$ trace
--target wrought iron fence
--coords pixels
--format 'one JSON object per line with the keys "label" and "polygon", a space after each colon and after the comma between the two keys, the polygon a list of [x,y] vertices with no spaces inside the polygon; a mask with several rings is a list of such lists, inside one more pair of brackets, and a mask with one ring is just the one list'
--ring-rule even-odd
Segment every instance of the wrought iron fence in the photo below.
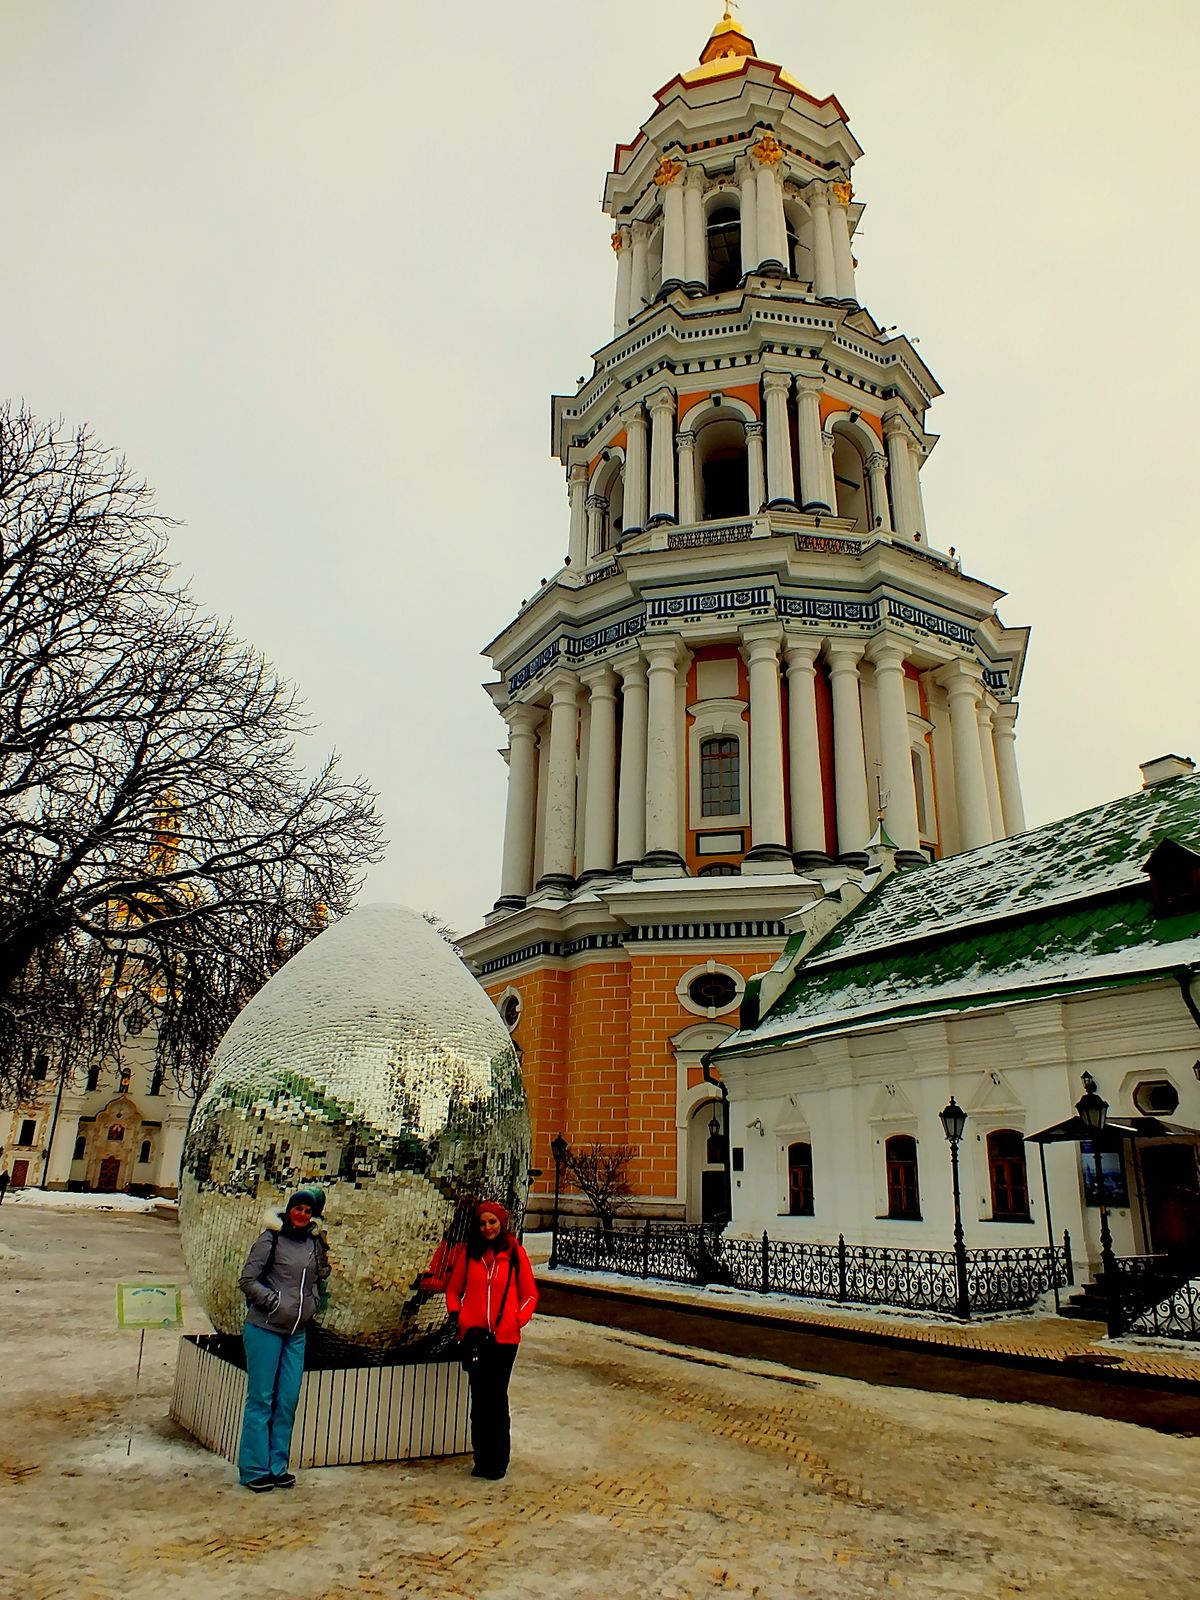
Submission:
{"label": "wrought iron fence", "polygon": [[[801,1298],[954,1314],[959,1301],[954,1250],[903,1249],[848,1244],[841,1235],[836,1244],[771,1240],[765,1232],[760,1239],[724,1238],[719,1228],[705,1225],[646,1224],[639,1226],[560,1225],[554,1246],[558,1265],[584,1271],[599,1271],[699,1285],[717,1283],[753,1292],[787,1294]],[[996,1248],[966,1251],[968,1301],[972,1312],[990,1312],[1028,1308],[1049,1289],[1073,1283],[1069,1234],[1061,1246]]]}
{"label": "wrought iron fence", "polygon": [[1165,1338],[1200,1340],[1200,1252],[1191,1251],[1170,1255],[1156,1255],[1133,1257],[1110,1257],[1106,1262],[1102,1281],[1107,1304],[1108,1332],[1113,1336],[1129,1333]]}

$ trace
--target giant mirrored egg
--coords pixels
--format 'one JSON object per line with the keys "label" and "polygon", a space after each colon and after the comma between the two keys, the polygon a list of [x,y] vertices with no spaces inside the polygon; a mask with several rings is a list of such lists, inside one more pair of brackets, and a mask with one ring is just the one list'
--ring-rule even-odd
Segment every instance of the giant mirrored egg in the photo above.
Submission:
{"label": "giant mirrored egg", "polygon": [[269,1212],[305,1183],[318,1183],[327,1193],[324,1221],[332,1266],[329,1300],[309,1341],[329,1355],[371,1360],[436,1337],[447,1322],[444,1296],[422,1279],[444,1239],[453,1235],[476,1197],[502,1200],[518,1227],[527,1198],[531,1149],[530,1123],[516,1052],[497,1011],[451,947],[421,915],[405,907],[377,904],[352,911],[297,953],[242,1010],[215,1053],[213,1078],[197,1104],[185,1144],[180,1185],[181,1244],[192,1284],[213,1325],[224,1334],[240,1333],[245,1307],[238,1285],[240,1269]]}

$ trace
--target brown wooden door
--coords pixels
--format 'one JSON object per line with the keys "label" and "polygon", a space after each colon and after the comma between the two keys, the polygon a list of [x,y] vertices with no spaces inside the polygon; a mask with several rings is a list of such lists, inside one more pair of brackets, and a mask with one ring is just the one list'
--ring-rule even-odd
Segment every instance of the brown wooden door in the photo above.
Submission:
{"label": "brown wooden door", "polygon": [[108,1157],[103,1160],[99,1170],[97,1188],[99,1192],[113,1192],[117,1188],[120,1169],[120,1160],[116,1157]]}
{"label": "brown wooden door", "polygon": [[22,1188],[26,1186],[28,1175],[29,1163],[27,1159],[13,1161],[10,1181],[13,1188]]}
{"label": "brown wooden door", "polygon": [[1139,1154],[1152,1252],[1159,1253],[1200,1246],[1200,1178],[1198,1174],[1195,1146],[1191,1142],[1144,1146]]}

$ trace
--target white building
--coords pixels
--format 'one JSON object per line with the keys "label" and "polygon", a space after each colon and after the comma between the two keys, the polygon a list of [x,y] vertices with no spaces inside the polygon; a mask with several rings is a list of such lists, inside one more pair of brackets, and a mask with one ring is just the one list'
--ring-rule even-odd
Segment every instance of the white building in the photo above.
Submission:
{"label": "white building", "polygon": [[733,1232],[786,1239],[944,1248],[953,1234],[951,1167],[939,1113],[952,1095],[969,1116],[961,1146],[963,1219],[967,1248],[1038,1244],[1068,1228],[1077,1261],[1097,1265],[1099,1238],[1095,1157],[1075,1142],[1045,1146],[1050,1218],[1046,1209],[1033,1134],[1071,1117],[1085,1071],[1094,1077],[1113,1121],[1136,1130],[1101,1153],[1115,1250],[1121,1256],[1200,1246],[1200,780],[1189,762],[1170,756],[1144,767],[1145,788],[1092,810],[908,873],[890,871],[892,851],[872,851],[874,870],[845,899],[802,910],[792,922],[797,934],[776,966],[749,986],[741,1028],[713,1056],[730,1098]]}
{"label": "white building", "polygon": [[177,1196],[182,1145],[192,1104],[156,1066],[153,1027],[137,1011],[127,1019],[127,1034],[119,1060],[77,1070],[60,1083],[43,1058],[34,1066],[35,1091],[28,1101],[11,1111],[0,1111],[0,1168],[8,1171],[12,1186]]}

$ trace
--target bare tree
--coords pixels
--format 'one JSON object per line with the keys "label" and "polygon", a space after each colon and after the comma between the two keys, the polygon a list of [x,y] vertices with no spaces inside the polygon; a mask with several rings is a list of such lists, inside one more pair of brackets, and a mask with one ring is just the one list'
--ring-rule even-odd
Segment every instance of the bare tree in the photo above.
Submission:
{"label": "bare tree", "polygon": [[611,1234],[616,1215],[629,1209],[634,1193],[628,1178],[629,1167],[637,1152],[631,1146],[594,1144],[567,1152],[566,1167],[575,1185],[588,1201],[594,1213],[601,1220],[605,1234]]}
{"label": "bare tree", "polygon": [[242,1005],[294,951],[347,909],[382,841],[372,798],[363,782],[340,777],[335,756],[306,776],[295,747],[308,726],[294,690],[174,583],[166,554],[167,521],[156,512],[148,488],[85,431],[38,423],[25,409],[0,408],[0,1098],[22,1093],[33,1054],[48,1051],[66,1068],[115,1051],[129,1006],[151,1008],[161,1064],[186,1088],[195,1089],[220,1038]]}

